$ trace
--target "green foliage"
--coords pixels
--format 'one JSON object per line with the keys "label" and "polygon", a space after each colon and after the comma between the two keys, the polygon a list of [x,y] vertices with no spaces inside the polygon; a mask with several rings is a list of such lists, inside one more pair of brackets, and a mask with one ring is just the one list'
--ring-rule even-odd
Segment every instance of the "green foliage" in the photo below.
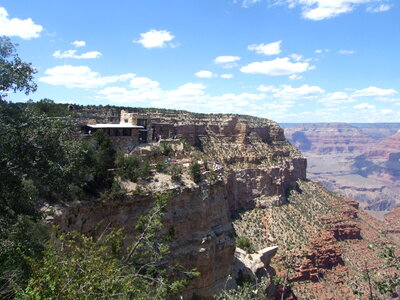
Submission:
{"label": "green foliage", "polygon": [[260,281],[254,284],[249,282],[244,282],[243,285],[239,285],[236,289],[224,290],[218,295],[216,296],[216,300],[239,300],[237,299],[244,300],[262,300],[266,299],[265,291],[267,284],[267,278],[263,277]]}
{"label": "green foliage", "polygon": [[183,151],[187,153],[189,153],[192,149],[193,148],[189,143],[187,140],[183,139],[181,139],[181,141],[183,145]]}
{"label": "green foliage", "polygon": [[196,183],[200,183],[201,179],[201,169],[200,164],[196,161],[195,161],[190,164],[190,172],[192,180]]}
{"label": "green foliage", "polygon": [[87,154],[85,158],[85,163],[89,168],[89,173],[91,177],[87,178],[88,182],[87,186],[86,191],[90,193],[95,194],[102,190],[108,190],[112,185],[114,178],[113,174],[109,171],[114,167],[115,154],[115,150],[113,149],[111,141],[108,135],[101,131],[97,131],[92,134],[92,138],[84,143],[83,147],[87,149]]}
{"label": "green foliage", "polygon": [[101,193],[99,199],[98,197],[98,201],[104,202],[113,201],[118,201],[126,199],[127,195],[127,190],[121,186],[118,182],[119,181],[114,181],[110,189],[106,189],[105,191]]}
{"label": "green foliage", "polygon": [[111,233],[96,241],[90,237],[87,237],[76,232],[61,234],[56,238],[51,239],[47,245],[44,254],[44,260],[37,262],[31,261],[33,273],[33,275],[24,291],[20,290],[15,299],[99,299],[100,297],[109,298],[116,294],[121,296],[135,290],[130,288],[131,284],[129,277],[123,276],[122,269],[118,266],[119,256],[121,252],[122,236],[120,231],[112,231]]}
{"label": "green foliage", "polygon": [[254,248],[252,244],[251,243],[250,239],[247,239],[249,238],[242,236],[244,237],[236,237],[236,245],[237,247],[242,249],[249,253],[253,253],[254,252]]}
{"label": "green foliage", "polygon": [[162,155],[167,156],[169,156],[172,151],[172,147],[168,144],[166,143],[161,143],[161,151]]}
{"label": "green foliage", "polygon": [[43,99],[37,102],[28,102],[31,107],[32,107],[40,113],[45,115],[48,117],[53,117],[57,118],[64,117],[70,117],[72,116],[72,112],[68,110],[68,105],[66,104],[56,104],[53,100],[46,98]]}
{"label": "green foliage", "polygon": [[19,91],[23,91],[27,95],[31,92],[36,91],[37,85],[33,81],[33,76],[37,71],[32,67],[31,63],[26,63],[21,60],[16,52],[16,45],[11,42],[10,38],[6,37],[0,37],[0,102],[7,94],[7,92],[11,91],[15,92]]}
{"label": "green foliage", "polygon": [[163,155],[162,150],[161,151],[160,147],[156,146],[152,146],[149,153],[149,157],[153,158],[157,158]]}
{"label": "green foliage", "polygon": [[4,216],[0,216],[0,277],[0,299],[12,299],[14,294],[13,289],[24,284],[30,275],[30,269],[25,257],[40,258],[43,250],[43,245],[47,238],[47,229],[45,225],[30,216],[21,214],[13,218],[8,218]]}
{"label": "green foliage", "polygon": [[171,175],[171,179],[174,181],[179,182],[182,180],[182,175],[183,171],[181,166],[179,165],[172,165],[169,169],[169,174]]}
{"label": "green foliage", "polygon": [[135,183],[139,178],[143,179],[147,179],[151,175],[151,171],[150,166],[147,160],[142,159],[136,155],[130,155],[126,156],[120,153],[116,156],[115,164],[118,169],[117,173],[121,178],[130,180]]}
{"label": "green foliage", "polygon": [[169,250],[165,242],[166,236],[159,233],[163,230],[162,217],[170,194],[157,196],[153,207],[146,216],[140,217],[136,226],[138,234],[127,251],[123,251],[123,235],[121,230],[112,230],[106,234],[102,234],[97,240],[74,232],[62,234],[48,242],[43,261],[30,261],[34,272],[26,289],[19,289],[16,299],[110,299],[114,298],[123,299],[164,299],[171,295],[175,295],[191,280],[199,274],[195,271],[180,273],[181,279],[176,279],[178,267],[167,266],[164,260]]}
{"label": "green foliage", "polygon": [[368,267],[367,262],[361,273],[350,281],[350,283],[353,287],[353,293],[357,296],[363,298],[366,294],[371,299],[378,299],[390,297],[395,298],[399,298],[400,278],[400,260],[395,247],[391,246],[386,246],[379,255],[384,259],[381,271],[379,272],[374,271]]}
{"label": "green foliage", "polygon": [[208,173],[207,176],[207,178],[210,184],[213,184],[218,180],[218,176],[216,172],[214,172],[216,171],[211,169]]}
{"label": "green foliage", "polygon": [[167,173],[168,171],[168,165],[164,162],[157,162],[156,165],[156,171],[160,173]]}

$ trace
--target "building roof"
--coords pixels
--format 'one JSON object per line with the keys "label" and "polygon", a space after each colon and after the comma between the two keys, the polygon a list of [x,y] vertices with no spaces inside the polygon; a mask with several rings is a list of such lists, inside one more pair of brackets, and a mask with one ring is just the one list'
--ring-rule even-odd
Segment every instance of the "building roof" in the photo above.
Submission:
{"label": "building roof", "polygon": [[102,128],[129,128],[144,129],[144,127],[143,126],[133,125],[129,123],[121,123],[117,124],[97,124],[89,125],[89,124],[86,126],[97,129]]}

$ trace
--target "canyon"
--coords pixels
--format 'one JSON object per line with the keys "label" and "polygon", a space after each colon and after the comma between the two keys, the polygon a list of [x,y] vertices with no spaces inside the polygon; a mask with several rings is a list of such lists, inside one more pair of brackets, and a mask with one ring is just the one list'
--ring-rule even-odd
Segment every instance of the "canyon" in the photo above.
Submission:
{"label": "canyon", "polygon": [[400,179],[399,166],[400,144],[400,123],[353,124],[339,123],[311,123],[309,124],[281,124],[285,129],[285,134],[288,139],[301,150],[308,161],[308,177],[320,183],[329,189],[340,193],[358,201],[362,207],[376,217],[382,218],[387,211],[397,206],[400,202],[398,195],[400,190],[399,179]]}
{"label": "canyon", "polygon": [[[140,145],[132,151],[145,159],[161,144],[171,145],[173,163],[182,167],[182,178],[174,181],[171,175],[154,172],[151,178],[134,183],[128,181],[120,182],[128,189],[124,200],[84,201],[53,206],[54,215],[51,221],[66,230],[74,229],[87,234],[97,235],[107,227],[123,228],[127,245],[135,235],[135,225],[139,217],[149,211],[157,194],[167,192],[170,196],[164,217],[164,232],[174,232],[174,238],[170,244],[170,253],[166,258],[169,265],[178,264],[188,270],[195,268],[201,274],[182,291],[182,299],[211,299],[225,288],[234,287],[240,280],[238,273],[247,272],[256,276],[262,271],[267,280],[267,294],[272,300],[275,288],[272,278],[276,275],[283,276],[285,270],[281,262],[289,257],[294,263],[289,279],[295,283],[293,291],[299,299],[319,296],[312,293],[316,286],[325,291],[323,296],[348,297],[352,291],[348,282],[353,275],[361,272],[364,260],[374,263],[374,267],[380,267],[379,249],[385,245],[398,242],[396,231],[392,232],[387,224],[374,219],[360,209],[358,203],[348,198],[329,191],[308,179],[306,175],[307,160],[298,149],[285,138],[284,131],[277,123],[270,120],[247,116],[220,114],[198,114],[182,111],[112,107],[77,107],[73,109],[77,124],[98,123],[119,123],[120,110],[147,115],[156,127],[172,138]],[[191,177],[188,164],[197,160],[201,165],[201,179],[196,184]],[[254,250],[247,252],[236,247],[236,237],[248,239]],[[366,136],[358,140],[358,149],[369,141]],[[332,150],[332,144],[322,148]]]}

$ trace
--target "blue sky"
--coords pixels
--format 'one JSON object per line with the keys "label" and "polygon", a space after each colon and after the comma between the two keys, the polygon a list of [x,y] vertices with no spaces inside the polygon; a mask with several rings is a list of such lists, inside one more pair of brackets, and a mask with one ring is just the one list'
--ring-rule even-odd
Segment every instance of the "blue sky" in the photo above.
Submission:
{"label": "blue sky", "polygon": [[[18,43],[18,52],[23,59],[32,63],[39,70],[34,79],[38,84],[38,91],[28,97],[35,100],[49,98],[59,102],[182,109],[198,112],[249,114],[284,122],[400,122],[400,8],[397,0],[140,0],[90,1],[0,0],[0,35],[10,36],[13,42]],[[7,99],[14,101],[27,100],[24,94],[12,94]]]}

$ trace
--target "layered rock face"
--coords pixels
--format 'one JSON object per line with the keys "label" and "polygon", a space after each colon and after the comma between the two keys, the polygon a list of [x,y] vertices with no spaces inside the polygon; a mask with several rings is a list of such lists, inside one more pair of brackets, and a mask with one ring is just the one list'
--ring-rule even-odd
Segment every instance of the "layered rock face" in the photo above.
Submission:
{"label": "layered rock face", "polygon": [[309,151],[321,154],[362,152],[367,150],[374,141],[374,139],[363,133],[360,129],[345,123],[318,123],[316,124],[302,124],[295,127],[290,127],[285,129],[286,137],[296,146],[302,151]]}
{"label": "layered rock face", "polygon": [[[214,184],[203,182],[199,185],[174,186],[174,196],[170,199],[165,217],[165,230],[172,228],[176,236],[171,246],[170,263],[176,262],[188,269],[196,268],[201,274],[184,292],[184,299],[190,299],[195,296],[201,299],[209,299],[224,286],[233,266],[235,245],[231,216],[238,210],[280,205],[286,202],[286,196],[290,190],[297,187],[297,180],[306,178],[306,160],[297,149],[286,140],[282,128],[273,121],[248,116],[195,114],[187,112],[146,109],[124,109],[130,112],[144,113],[150,117],[154,134],[163,138],[182,139],[201,150],[209,162],[221,169],[224,176]],[[134,226],[139,216],[145,214],[150,208],[153,201],[151,194],[139,196],[132,196],[130,200],[106,203],[80,203],[75,206],[64,208],[61,215],[55,220],[61,227],[68,230],[74,229],[88,233],[101,229],[98,224],[102,226],[123,227],[129,242],[135,234]],[[89,121],[118,123],[119,119],[115,114],[115,108],[99,108],[92,111],[84,107],[76,107],[75,112],[81,122]]]}
{"label": "layered rock face", "polygon": [[400,203],[398,195],[400,191],[399,181],[400,177],[400,134],[396,133],[400,127],[400,123],[380,124],[353,124],[317,123],[315,124],[306,124],[286,125],[285,132],[287,138],[293,143],[299,146],[308,160],[308,178],[319,182],[329,189],[340,193],[359,201],[363,208],[375,216],[382,217],[382,211],[388,210]]}
{"label": "layered rock face", "polygon": [[172,135],[184,138],[195,146],[200,147],[211,160],[223,165],[229,170],[226,180],[230,211],[253,208],[259,206],[278,205],[284,203],[286,191],[296,186],[296,179],[306,179],[306,161],[299,151],[295,148],[285,139],[283,131],[275,122],[265,119],[244,116],[228,115],[216,115],[184,114],[169,116],[152,113],[153,124],[169,124],[168,130]]}

